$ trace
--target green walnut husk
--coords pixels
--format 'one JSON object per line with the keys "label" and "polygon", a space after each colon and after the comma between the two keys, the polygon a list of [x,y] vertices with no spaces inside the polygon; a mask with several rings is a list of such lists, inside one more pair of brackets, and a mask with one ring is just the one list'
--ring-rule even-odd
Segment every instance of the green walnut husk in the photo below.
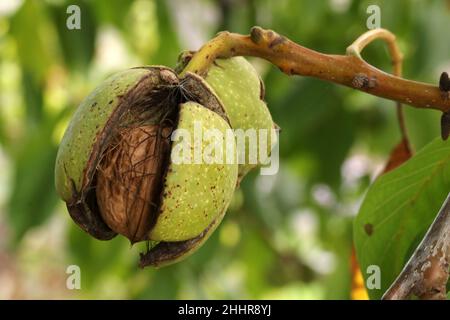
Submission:
{"label": "green walnut husk", "polygon": [[[234,138],[222,152],[237,153],[244,163],[231,162],[213,163],[177,163],[174,157],[185,141],[180,132],[193,133],[199,124],[201,130],[216,129],[224,140],[228,129],[255,130],[266,129],[269,133],[265,154],[268,156],[275,141],[270,132],[275,126],[264,100],[264,87],[254,68],[244,58],[218,59],[204,78],[188,72],[181,80],[171,68],[156,66],[135,68],[120,72],[107,79],[90,94],[79,106],[71,120],[59,147],[55,169],[55,181],[57,192],[66,203],[70,216],[82,229],[98,239],[108,240],[120,234],[128,238],[132,243],[144,241],[149,242],[151,249],[141,255],[140,266],[162,266],[181,261],[201,247],[220,223],[231,200],[235,187],[248,172],[266,159],[260,157],[256,163],[249,162],[249,142],[245,143],[244,150],[238,149]],[[185,66],[191,53],[182,56],[180,67]],[[209,147],[203,140],[200,144],[202,151]],[[189,149],[188,156],[195,158],[194,151]]]}
{"label": "green walnut husk", "polygon": [[[256,167],[265,164],[271,154],[272,148],[277,144],[277,135],[272,135],[272,129],[277,130],[280,128],[275,124],[264,100],[265,91],[264,84],[254,67],[244,57],[234,57],[226,59],[217,59],[207,72],[205,79],[223,103],[225,109],[231,125],[234,130],[241,130],[245,143],[242,147],[238,140],[239,168],[239,182],[249,172]],[[261,143],[249,145],[249,141],[251,134],[246,134],[251,130],[258,132],[262,129],[266,130],[267,134],[266,138],[262,137],[258,142],[265,141],[266,146],[266,150],[260,150]],[[185,68],[191,59],[195,52],[191,51],[184,51],[179,56],[176,69],[179,73]],[[257,155],[256,159],[250,156],[252,153]]]}
{"label": "green walnut husk", "polygon": [[[205,79],[223,103],[231,125],[234,130],[241,130],[245,132],[251,128],[257,132],[262,129],[265,129],[267,133],[266,145],[268,149],[262,151],[263,158],[259,157],[256,159],[250,159],[250,147],[247,139],[244,150],[237,150],[246,154],[241,155],[244,162],[239,164],[239,179],[241,179],[252,169],[265,162],[271,151],[272,147],[276,142],[276,136],[271,136],[271,130],[276,128],[270,113],[264,100],[265,89],[262,81],[253,66],[244,57],[235,57],[233,58],[216,60],[214,65],[210,68]],[[260,155],[259,142],[255,147],[254,154]]]}
{"label": "green walnut husk", "polygon": [[59,147],[55,169],[55,182],[57,191],[66,204],[72,219],[84,230],[96,238],[103,240],[111,239],[119,233],[129,238],[131,242],[148,241],[156,244],[152,249],[141,256],[140,266],[160,266],[180,261],[198,249],[206,240],[222,220],[236,186],[238,175],[238,163],[214,164],[177,164],[172,161],[172,154],[179,142],[172,143],[170,137],[175,129],[182,129],[191,133],[197,120],[204,129],[213,128],[223,133],[231,127],[223,105],[204,80],[190,73],[180,81],[176,74],[169,68],[156,66],[130,69],[112,76],[93,91],[80,105],[71,120]]}

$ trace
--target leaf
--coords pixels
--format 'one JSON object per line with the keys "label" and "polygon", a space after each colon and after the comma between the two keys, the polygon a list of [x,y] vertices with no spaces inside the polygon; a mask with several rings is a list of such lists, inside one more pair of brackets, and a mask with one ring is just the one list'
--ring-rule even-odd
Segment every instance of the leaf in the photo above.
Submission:
{"label": "leaf", "polygon": [[365,278],[371,275],[364,272],[371,265],[379,266],[381,271],[381,288],[368,290],[370,298],[379,299],[400,272],[427,230],[435,217],[450,188],[450,144],[443,142],[440,138],[434,140],[412,158],[396,169],[385,174],[378,178],[369,190],[364,200],[354,224],[354,237],[358,259],[361,265]]}
{"label": "leaf", "polygon": [[[283,158],[306,156],[313,158],[313,167],[311,173],[315,181],[324,182],[334,187],[338,186],[341,178],[340,169],[355,139],[354,133],[358,120],[355,113],[342,106],[342,99],[337,88],[332,84],[322,82],[316,79],[300,79],[295,81],[279,100],[267,103],[274,119],[282,129],[280,140],[280,153]],[[268,89],[271,84],[267,84]]]}
{"label": "leaf", "polygon": [[138,264],[136,253],[132,251],[126,238],[122,237],[116,237],[109,241],[99,241],[90,236],[73,223],[68,216],[65,208],[61,214],[67,215],[68,222],[70,227],[68,231],[67,240],[67,245],[70,255],[70,260],[81,268],[84,274],[82,278],[82,287],[90,289],[98,283],[101,277],[110,274],[116,274],[116,276],[121,273],[136,269]]}
{"label": "leaf", "polygon": [[6,142],[5,126],[5,122],[3,117],[0,117],[0,149],[4,144],[6,145],[7,140]]}
{"label": "leaf", "polygon": [[50,66],[54,63],[58,61],[57,41],[53,24],[48,18],[48,14],[47,9],[43,3],[39,1],[26,1],[11,20],[11,36],[13,36],[17,45],[17,52],[20,63],[23,69],[30,74],[36,83],[42,83],[47,75]]}
{"label": "leaf", "polygon": [[43,87],[42,82],[40,83],[36,82],[32,74],[25,69],[22,69],[22,88],[26,111],[27,124],[31,126],[39,125],[39,122],[42,121],[43,115]]}
{"label": "leaf", "polygon": [[93,20],[99,24],[103,24],[114,25],[114,26],[122,29],[127,27],[125,21],[124,16],[128,13],[129,9],[133,2],[131,1],[116,0],[104,1],[90,1],[84,0],[77,4],[83,9],[83,4],[89,7],[90,12],[93,16]]}
{"label": "leaf", "polygon": [[95,44],[95,40],[97,29],[97,23],[93,18],[93,14],[87,4],[83,2],[79,2],[76,4],[80,7],[81,15],[81,30],[76,29],[70,30],[66,27],[66,22],[69,15],[66,11],[66,5],[53,6],[49,6],[49,11],[53,21],[58,39],[63,55],[65,63],[74,71],[81,71],[88,67],[94,54]]}
{"label": "leaf", "polygon": [[15,241],[19,241],[29,228],[36,226],[44,222],[51,213],[57,201],[57,197],[54,188],[54,163],[56,155],[56,147],[51,141],[51,125],[44,124],[35,130],[30,130],[19,148],[18,152],[14,155],[15,171],[13,178],[13,182],[12,191],[8,207],[8,219],[15,232]]}
{"label": "leaf", "polygon": [[170,11],[169,4],[163,1],[155,1],[156,7],[156,11],[158,22],[158,29],[160,36],[160,42],[158,50],[156,54],[152,57],[152,61],[156,63],[170,66],[174,66],[176,63],[178,55],[180,51],[180,46],[178,36],[176,32],[175,23],[173,16]]}

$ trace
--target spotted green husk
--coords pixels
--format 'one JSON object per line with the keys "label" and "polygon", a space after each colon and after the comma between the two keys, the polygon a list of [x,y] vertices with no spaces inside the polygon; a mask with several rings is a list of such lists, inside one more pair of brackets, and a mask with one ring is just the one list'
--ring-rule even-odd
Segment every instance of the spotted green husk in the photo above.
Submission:
{"label": "spotted green husk", "polygon": [[[264,88],[258,74],[252,65],[244,57],[235,57],[233,58],[216,60],[215,64],[210,68],[205,79],[223,103],[231,125],[234,130],[263,129],[268,130],[267,155],[270,155],[271,145],[275,144],[276,140],[272,142],[270,132],[275,127],[270,113],[264,100]],[[249,159],[249,146],[247,142],[245,150],[245,156],[246,162],[239,165],[239,174],[240,180],[253,168],[262,163],[266,159],[259,159],[258,163],[250,163]]]}
{"label": "spotted green husk", "polygon": [[[235,162],[231,164],[221,163],[194,163],[194,149],[190,148],[189,152],[192,163],[170,164],[164,186],[164,194],[157,223],[149,235],[152,240],[167,241],[179,241],[194,238],[207,228],[219,214],[225,211],[229,204],[236,186],[237,174],[237,166]],[[182,155],[182,142],[181,138],[182,130],[189,133],[192,138],[190,145],[194,146],[194,127],[197,123],[199,129],[203,131],[214,129],[219,131],[224,135],[220,142],[225,147],[226,130],[230,129],[228,123],[217,114],[194,102],[190,102],[180,105],[180,118],[177,132],[174,136],[174,142],[172,146],[172,157]],[[234,142],[232,139],[231,144],[232,152],[234,152]],[[208,143],[204,143],[202,153],[205,153],[205,148]],[[176,152],[177,148],[181,152]]]}

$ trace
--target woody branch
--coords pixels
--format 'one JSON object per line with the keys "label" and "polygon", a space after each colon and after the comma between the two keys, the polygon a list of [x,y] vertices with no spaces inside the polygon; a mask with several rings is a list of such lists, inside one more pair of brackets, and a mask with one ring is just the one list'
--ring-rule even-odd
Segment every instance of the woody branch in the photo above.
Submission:
{"label": "woody branch", "polygon": [[271,30],[265,30],[259,27],[252,27],[250,35],[243,35],[227,32],[221,32],[216,37],[209,41],[195,54],[181,73],[181,75],[191,72],[204,76],[216,58],[227,58],[235,56],[250,56],[259,57],[269,61],[275,65],[283,72],[289,75],[296,75],[309,76],[343,85],[381,97],[420,108],[441,110],[443,112],[450,110],[450,100],[443,96],[438,86],[406,79],[383,72],[364,61],[358,54],[352,54],[350,47],[346,55],[330,55],[320,53],[297,44]]}

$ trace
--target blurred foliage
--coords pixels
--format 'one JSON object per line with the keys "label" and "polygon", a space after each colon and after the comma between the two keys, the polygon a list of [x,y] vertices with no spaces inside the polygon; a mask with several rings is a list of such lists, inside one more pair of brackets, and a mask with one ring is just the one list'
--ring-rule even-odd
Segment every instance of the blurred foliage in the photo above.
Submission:
{"label": "blurred foliage", "polygon": [[[282,129],[280,141],[280,173],[276,176],[259,176],[257,171],[244,180],[222,225],[201,250],[183,263],[158,270],[137,268],[138,253],[145,247],[132,247],[121,237],[108,242],[94,240],[77,228],[70,219],[62,202],[58,201],[53,186],[53,169],[56,149],[71,114],[82,99],[104,78],[115,71],[143,64],[162,64],[174,66],[180,49],[195,49],[224,28],[234,32],[247,33],[253,24],[272,29],[307,47],[327,53],[342,54],[351,42],[366,31],[367,7],[376,3],[381,7],[381,25],[396,34],[405,57],[404,74],[407,78],[436,83],[441,72],[450,69],[450,43],[441,37],[450,26],[450,11],[447,1],[400,0],[396,1],[316,0],[208,0],[132,1],[110,0],[86,1],[42,0],[0,2],[0,274],[10,275],[10,286],[0,286],[0,297],[155,298],[225,298],[346,299],[350,297],[351,280],[352,222],[371,179],[379,172],[391,149],[399,139],[393,102],[310,78],[288,77],[272,66],[257,59],[251,59],[266,83],[266,99],[275,120]],[[419,149],[439,134],[439,113],[406,107],[406,121],[415,149]],[[375,42],[362,53],[370,63],[389,72],[391,68],[388,53],[383,43]],[[66,266],[78,264],[82,271],[82,290],[70,291],[65,288]],[[81,8],[81,30],[68,30],[66,9],[72,3]],[[57,280],[49,280],[40,274],[50,274]],[[50,288],[46,281],[58,284]]]}

